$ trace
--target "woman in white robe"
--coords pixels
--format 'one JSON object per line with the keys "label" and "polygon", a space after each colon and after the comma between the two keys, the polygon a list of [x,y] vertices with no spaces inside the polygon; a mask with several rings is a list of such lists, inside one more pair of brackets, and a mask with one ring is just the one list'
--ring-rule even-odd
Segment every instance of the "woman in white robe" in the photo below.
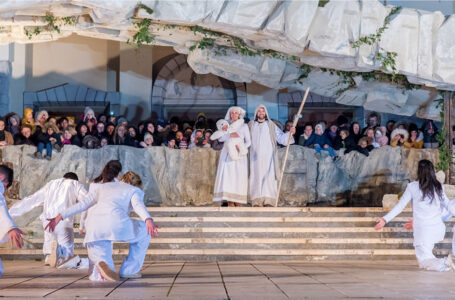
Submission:
{"label": "woman in white robe", "polygon": [[451,255],[446,258],[436,258],[433,253],[434,244],[443,240],[446,232],[446,228],[442,219],[444,210],[449,211],[452,215],[455,214],[455,205],[451,203],[445,194],[442,185],[437,181],[433,164],[427,160],[420,160],[418,167],[418,181],[409,183],[404,193],[395,207],[384,217],[377,220],[377,224],[374,228],[378,230],[382,229],[385,225],[402,212],[402,211],[412,199],[413,214],[414,242],[415,252],[420,268],[436,271],[448,271],[455,268]]}
{"label": "woman in white robe", "polygon": [[[216,178],[214,190],[214,196],[213,201],[218,202],[223,201],[227,201],[229,206],[239,206],[243,204],[247,204],[248,194],[248,155],[243,155],[239,160],[232,160],[229,155],[226,143],[231,137],[234,138],[240,137],[244,142],[246,148],[248,148],[251,144],[250,132],[247,124],[244,124],[237,132],[229,134],[225,126],[222,130],[227,132],[217,140],[225,143],[220,155]],[[230,124],[245,116],[245,110],[240,107],[230,107],[225,118]]]}
{"label": "woman in white robe", "polygon": [[[88,279],[96,281],[105,279],[112,281],[118,280],[119,275],[115,272],[115,268],[112,256],[112,246],[114,241],[130,243],[129,254],[123,262],[119,272],[121,277],[128,278],[137,278],[141,277],[140,273],[151,237],[157,233],[157,228],[144,205],[143,200],[144,193],[140,189],[126,183],[115,180],[121,172],[121,165],[119,161],[110,161],[105,167],[101,175],[91,184],[89,193],[94,193],[95,197],[89,197],[90,201],[83,201],[69,208],[55,218],[51,219],[47,227],[51,233],[60,220],[70,217],[90,207],[85,223],[86,233],[84,242],[87,246],[89,258],[95,267]],[[129,215],[132,209],[142,221],[131,219]],[[92,203],[95,203],[91,208]]]}

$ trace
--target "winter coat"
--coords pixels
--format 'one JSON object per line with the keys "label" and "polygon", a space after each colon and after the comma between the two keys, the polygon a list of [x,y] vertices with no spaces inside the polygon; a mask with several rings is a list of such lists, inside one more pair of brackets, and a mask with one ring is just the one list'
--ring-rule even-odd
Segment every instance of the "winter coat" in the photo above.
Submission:
{"label": "winter coat", "polygon": [[323,135],[318,135],[315,133],[313,133],[310,137],[304,144],[304,146],[319,145],[322,147],[325,145],[332,146],[332,144],[328,137],[326,135],[322,134]]}
{"label": "winter coat", "polygon": [[341,136],[337,136],[333,145],[333,149],[335,150],[339,150],[343,148],[344,148],[349,151],[347,152],[345,150],[345,153],[348,153],[353,150],[356,146],[356,144],[353,137],[349,135],[345,140],[342,140]]}
{"label": "winter coat", "polygon": [[20,133],[14,137],[14,145],[28,145],[35,146],[35,144],[32,139],[32,137],[27,138]]}

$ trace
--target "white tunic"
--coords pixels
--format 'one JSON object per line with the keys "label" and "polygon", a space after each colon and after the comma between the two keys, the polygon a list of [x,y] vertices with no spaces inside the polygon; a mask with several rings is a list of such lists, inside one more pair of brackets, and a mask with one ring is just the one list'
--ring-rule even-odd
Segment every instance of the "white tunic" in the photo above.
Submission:
{"label": "white tunic", "polygon": [[88,198],[92,201],[82,201],[67,209],[62,215],[63,218],[67,218],[85,210],[90,207],[93,202],[95,203],[88,212],[85,223],[86,233],[84,243],[104,240],[130,242],[136,241],[138,234],[137,230],[140,230],[134,224],[129,215],[132,209],[142,220],[151,218],[143,202],[144,193],[138,188],[122,182],[110,182],[108,183],[92,183],[90,187],[90,193],[97,193],[94,197]]}
{"label": "white tunic", "polygon": [[430,203],[430,199],[426,198],[422,201],[422,193],[418,181],[409,183],[404,193],[397,204],[395,206],[384,218],[387,223],[401,213],[408,203],[412,200],[413,214],[414,246],[433,244],[438,242],[444,239],[446,228],[442,219],[444,209],[447,209],[451,214],[455,214],[455,208],[453,205],[449,205],[449,200],[443,191],[443,195],[441,200],[436,194],[432,203]]}
{"label": "white tunic", "polygon": [[6,243],[9,239],[8,233],[11,229],[15,228],[19,228],[17,226],[10,215],[8,211],[7,205],[3,194],[4,192],[4,187],[2,183],[0,183],[0,243]]}
{"label": "white tunic", "polygon": [[[276,200],[277,196],[277,183],[275,171],[274,150],[275,145],[272,145],[272,141],[269,128],[268,121],[260,123],[255,121],[252,128],[252,142],[250,150],[250,198],[252,203],[266,203],[270,204]],[[287,141],[289,137],[289,133],[283,133],[276,125],[275,128],[276,142],[283,145],[287,145]],[[293,137],[290,143],[294,143]]]}
{"label": "white tunic", "polygon": [[[228,201],[246,204],[248,195],[248,156],[246,155],[237,160],[231,160],[228,154],[226,143],[230,137],[229,133],[227,133],[218,139],[221,142],[225,142],[220,155],[216,178],[215,184],[213,201]],[[248,125],[244,124],[237,132],[244,142],[246,148],[250,147],[251,143]]]}
{"label": "white tunic", "polygon": [[[10,212],[11,216],[14,218],[18,217],[26,213],[39,206],[43,206],[43,212],[39,218],[45,223],[47,223],[47,219],[53,218],[74,204],[78,201],[91,201],[85,198],[91,197],[83,185],[77,180],[61,178],[61,179],[52,180],[39,190],[33,194],[21,200],[11,207]],[[73,228],[74,216],[63,221],[64,223],[64,227]]]}

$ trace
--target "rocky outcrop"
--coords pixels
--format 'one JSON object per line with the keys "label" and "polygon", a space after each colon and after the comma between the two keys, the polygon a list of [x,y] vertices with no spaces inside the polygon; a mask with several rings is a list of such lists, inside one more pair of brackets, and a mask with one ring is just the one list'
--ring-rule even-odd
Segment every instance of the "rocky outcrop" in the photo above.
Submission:
{"label": "rocky outcrop", "polygon": [[[120,160],[125,172],[131,170],[139,174],[143,178],[146,204],[165,206],[198,206],[217,205],[212,202],[213,190],[218,162],[219,152],[209,149],[195,148],[183,151],[159,147],[141,149],[124,146],[109,146],[94,150],[88,150],[73,146],[65,146],[62,152],[54,154],[52,161],[40,160],[33,157],[34,147],[26,146],[8,146],[1,149],[3,162],[13,167],[15,172],[15,183],[8,195],[12,199],[22,198],[33,193],[50,180],[59,178],[66,172],[71,171],[77,173],[81,181],[86,184],[99,175],[103,167],[109,160],[116,159]],[[418,160],[425,158],[437,163],[438,157],[438,150],[423,150],[386,147],[376,149],[367,157],[357,152],[352,152],[346,155],[340,152],[341,160],[335,163],[324,152],[321,159],[317,160],[312,149],[294,145],[290,149],[280,197],[280,206],[305,206],[309,204],[367,206],[381,206],[384,194],[396,194],[403,190],[407,183],[415,178]],[[279,155],[282,161],[285,150],[281,149]]]}

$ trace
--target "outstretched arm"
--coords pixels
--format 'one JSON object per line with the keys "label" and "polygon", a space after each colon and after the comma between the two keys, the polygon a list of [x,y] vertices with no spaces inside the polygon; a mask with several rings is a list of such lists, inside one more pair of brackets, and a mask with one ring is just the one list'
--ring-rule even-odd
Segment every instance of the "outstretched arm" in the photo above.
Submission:
{"label": "outstretched arm", "polygon": [[37,207],[43,205],[47,190],[48,190],[49,184],[46,184],[46,185],[33,194],[15,203],[9,210],[9,212],[12,218],[16,218],[23,215]]}
{"label": "outstretched arm", "polygon": [[[287,146],[287,143],[289,138],[290,132],[285,133],[278,128],[278,126],[275,126],[275,130],[276,138],[277,143],[282,145]],[[295,142],[293,135],[291,138],[291,143],[289,144],[294,144]]]}
{"label": "outstretched arm", "polygon": [[383,217],[378,219],[376,222],[377,222],[376,226],[374,228],[375,230],[379,230],[383,228],[385,224],[389,222],[403,211],[403,210],[412,198],[412,195],[410,189],[410,188],[409,184],[399,201],[389,213]]}

